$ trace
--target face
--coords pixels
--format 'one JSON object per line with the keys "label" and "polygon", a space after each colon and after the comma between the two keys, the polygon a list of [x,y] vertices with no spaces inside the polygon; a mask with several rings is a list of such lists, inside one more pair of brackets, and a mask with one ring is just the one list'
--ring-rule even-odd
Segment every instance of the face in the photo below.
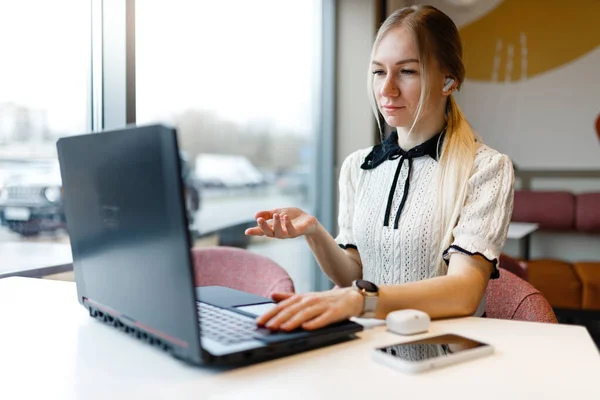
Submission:
{"label": "face", "polygon": [[[418,109],[421,92],[421,78],[419,60],[419,53],[412,33],[402,27],[392,29],[385,34],[375,49],[371,67],[374,96],[379,110],[389,125],[393,127],[404,127],[409,129],[412,125]],[[427,114],[443,103],[444,97],[442,93],[442,89],[445,78],[436,63],[432,63],[426,67],[428,75],[427,80],[431,89],[427,103],[423,105],[420,118],[426,118]]]}

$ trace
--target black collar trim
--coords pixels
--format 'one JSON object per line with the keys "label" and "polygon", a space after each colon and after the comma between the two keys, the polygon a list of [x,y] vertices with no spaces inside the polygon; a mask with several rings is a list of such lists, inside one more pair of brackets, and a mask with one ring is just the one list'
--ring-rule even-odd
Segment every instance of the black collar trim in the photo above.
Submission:
{"label": "black collar trim", "polygon": [[372,150],[365,158],[360,168],[366,170],[373,169],[380,165],[387,160],[393,160],[402,156],[406,158],[414,158],[428,155],[433,159],[438,161],[438,155],[441,151],[445,135],[445,129],[428,140],[407,151],[401,148],[398,144],[398,135],[397,131],[393,131],[382,143],[374,146]]}

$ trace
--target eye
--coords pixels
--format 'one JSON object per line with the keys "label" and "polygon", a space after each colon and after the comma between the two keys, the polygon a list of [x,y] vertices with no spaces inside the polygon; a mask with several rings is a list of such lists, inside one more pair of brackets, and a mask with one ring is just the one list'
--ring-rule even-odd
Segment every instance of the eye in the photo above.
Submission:
{"label": "eye", "polygon": [[380,69],[378,70],[376,70],[371,73],[376,76],[381,76],[385,74],[385,71]]}
{"label": "eye", "polygon": [[401,72],[401,75],[411,75],[416,74],[417,71],[409,69],[403,69],[399,72]]}

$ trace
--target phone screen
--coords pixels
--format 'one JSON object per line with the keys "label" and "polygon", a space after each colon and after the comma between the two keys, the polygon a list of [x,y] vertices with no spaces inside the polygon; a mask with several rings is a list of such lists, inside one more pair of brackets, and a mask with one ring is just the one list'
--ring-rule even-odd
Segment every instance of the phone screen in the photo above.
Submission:
{"label": "phone screen", "polygon": [[408,362],[418,362],[436,358],[448,356],[469,350],[490,345],[458,335],[452,334],[447,334],[414,341],[377,348],[376,350],[389,355]]}

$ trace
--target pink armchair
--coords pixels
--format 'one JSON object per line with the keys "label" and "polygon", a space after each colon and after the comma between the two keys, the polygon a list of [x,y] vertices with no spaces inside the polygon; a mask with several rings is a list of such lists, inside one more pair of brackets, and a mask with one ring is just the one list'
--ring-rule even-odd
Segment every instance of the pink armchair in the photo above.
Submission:
{"label": "pink armchair", "polygon": [[505,269],[500,268],[500,278],[489,281],[486,291],[486,316],[490,318],[505,319],[538,322],[557,323],[557,319],[551,306],[539,290],[535,289],[532,285]]}
{"label": "pink armchair", "polygon": [[192,249],[192,258],[194,265],[194,278],[195,286],[223,286],[266,297],[270,297],[274,292],[294,292],[294,285],[288,273],[280,266],[268,258],[244,249],[222,246],[217,247],[201,247]]}

